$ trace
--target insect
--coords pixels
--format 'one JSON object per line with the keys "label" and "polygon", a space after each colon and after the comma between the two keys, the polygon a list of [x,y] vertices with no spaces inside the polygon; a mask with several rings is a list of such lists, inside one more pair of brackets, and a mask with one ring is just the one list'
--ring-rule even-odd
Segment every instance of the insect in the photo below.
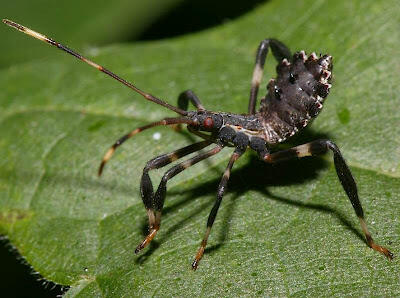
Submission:
{"label": "insect", "polygon": [[[225,112],[215,112],[207,110],[191,89],[181,93],[178,99],[178,107],[174,106],[144,91],[105,68],[95,63],[69,48],[37,32],[9,20],[2,20],[5,24],[65,51],[137,92],[146,99],[173,111],[181,116],[174,118],[166,118],[135,129],[116,141],[104,156],[98,171],[100,177],[105,165],[118,147],[131,137],[149,128],[177,124],[186,124],[189,131],[204,140],[151,159],[144,167],[140,185],[141,196],[147,212],[149,223],[149,233],[134,251],[138,253],[150,243],[160,228],[162,212],[167,190],[167,182],[173,177],[197,163],[217,154],[226,147],[233,147],[234,149],[218,186],[216,199],[208,218],[205,234],[191,267],[196,270],[203,256],[209,235],[225,192],[233,165],[248,149],[254,150],[262,160],[268,163],[274,163],[289,159],[320,155],[332,151],[337,175],[358,217],[369,247],[392,259],[393,255],[389,250],[375,243],[368,230],[360,200],[358,196],[356,183],[339,149],[332,141],[324,139],[314,141],[284,150],[276,150],[276,145],[285,141],[308,125],[320,112],[331,88],[332,68],[332,57],[328,55],[317,56],[314,52],[308,56],[303,50],[291,56],[290,50],[281,42],[275,39],[265,39],[259,44],[251,85],[248,113],[244,115]],[[271,79],[267,86],[267,93],[261,100],[260,109],[256,111],[256,100],[269,47],[278,62],[276,79]],[[161,168],[196,151],[201,152],[177,164],[165,172],[155,193],[148,171]],[[195,106],[196,111],[188,111],[189,101]],[[210,146],[211,149],[203,150]]]}

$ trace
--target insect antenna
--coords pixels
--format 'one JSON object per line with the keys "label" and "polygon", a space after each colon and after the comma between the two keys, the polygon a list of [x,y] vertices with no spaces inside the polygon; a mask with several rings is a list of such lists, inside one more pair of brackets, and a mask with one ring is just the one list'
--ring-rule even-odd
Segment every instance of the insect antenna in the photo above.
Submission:
{"label": "insect antenna", "polygon": [[102,66],[97,64],[81,55],[73,50],[51,39],[40,33],[34,31],[26,27],[14,22],[7,19],[2,19],[3,23],[37,39],[47,43],[56,47],[64,51],[104,73],[118,81],[141,95],[146,99],[169,109],[183,116],[187,115],[187,111],[181,109],[171,105],[156,97],[152,95],[141,90],[131,83],[125,80]]}
{"label": "insect antenna", "polygon": [[103,158],[98,171],[98,175],[101,176],[103,169],[105,165],[112,156],[117,148],[121,145],[128,139],[141,132],[147,129],[157,126],[161,126],[177,124],[182,124],[184,123],[189,124],[196,125],[197,123],[187,118],[165,118],[165,119],[151,123],[141,127],[137,128],[126,134],[116,141],[110,148],[106,153]]}

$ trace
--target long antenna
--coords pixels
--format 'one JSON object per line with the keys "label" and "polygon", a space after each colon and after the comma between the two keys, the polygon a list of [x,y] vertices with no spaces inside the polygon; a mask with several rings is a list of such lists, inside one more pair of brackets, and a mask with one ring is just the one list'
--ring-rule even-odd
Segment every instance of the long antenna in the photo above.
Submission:
{"label": "long antenna", "polygon": [[56,47],[70,54],[93,67],[113,78],[141,95],[146,99],[153,102],[165,107],[183,116],[187,115],[187,111],[181,109],[171,105],[156,97],[139,89],[131,83],[123,79],[117,75],[102,66],[97,64],[81,55],[73,50],[51,39],[40,33],[34,31],[26,27],[12,21],[6,19],[2,19],[3,23],[37,39],[47,43]]}

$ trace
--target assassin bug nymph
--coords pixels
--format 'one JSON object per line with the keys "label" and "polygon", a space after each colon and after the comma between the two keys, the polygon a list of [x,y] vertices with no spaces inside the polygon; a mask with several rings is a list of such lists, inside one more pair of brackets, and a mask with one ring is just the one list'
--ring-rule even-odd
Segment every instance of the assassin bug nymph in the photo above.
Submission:
{"label": "assassin bug nymph", "polygon": [[[393,255],[389,250],[375,243],[368,230],[359,198],[355,181],[337,146],[330,140],[318,140],[281,151],[272,149],[276,145],[288,139],[302,129],[319,114],[331,87],[332,56],[326,55],[316,56],[315,52],[308,56],[302,51],[291,55],[289,49],[277,39],[264,39],[258,47],[251,86],[248,114],[242,115],[225,112],[213,112],[205,109],[196,95],[190,90],[181,93],[178,99],[178,108],[142,90],[103,67],[87,59],[78,53],[43,35],[23,26],[8,20],[3,20],[4,23],[20,31],[59,48],[115,79],[141,95],[146,99],[174,111],[182,117],[167,118],[135,129],[118,140],[107,152],[102,160],[98,173],[100,177],[106,163],[121,144],[133,136],[151,127],[178,124],[186,124],[189,131],[203,139],[202,141],[159,156],[148,161],[143,171],[140,185],[141,195],[149,220],[149,233],[137,247],[134,253],[138,253],[152,241],[160,227],[162,211],[166,194],[166,187],[168,180],[193,165],[218,153],[225,147],[235,147],[218,187],[216,200],[208,218],[206,232],[191,267],[196,269],[203,255],[211,229],[227,186],[233,164],[249,148],[255,151],[264,162],[273,163],[294,158],[299,158],[324,154],[329,150],[333,152],[334,163],[338,177],[359,219],[368,246],[392,259]],[[264,65],[269,47],[278,62],[277,69],[277,78],[269,81],[266,96],[262,98],[259,111],[255,110],[257,95],[262,77]],[[155,193],[148,171],[161,168],[181,158],[212,145],[213,147],[171,167],[164,175]],[[196,111],[187,111],[189,101],[196,107]]]}

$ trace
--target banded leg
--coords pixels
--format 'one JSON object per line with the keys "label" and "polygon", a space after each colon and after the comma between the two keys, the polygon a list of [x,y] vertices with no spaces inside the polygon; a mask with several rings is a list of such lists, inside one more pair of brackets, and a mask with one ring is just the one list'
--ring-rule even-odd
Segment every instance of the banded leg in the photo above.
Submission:
{"label": "banded leg", "polygon": [[185,118],[165,118],[165,119],[155,122],[146,125],[135,129],[128,133],[123,136],[114,143],[106,153],[103,158],[98,170],[98,176],[101,176],[102,173],[105,165],[110,159],[114,153],[117,148],[122,145],[125,141],[139,133],[147,129],[157,126],[162,126],[178,124],[183,124],[181,123],[190,124],[194,124],[192,123],[194,122],[189,119]]}
{"label": "banded leg", "polygon": [[252,80],[250,93],[250,97],[248,109],[248,114],[254,114],[255,112],[256,101],[260,83],[261,83],[265,61],[268,53],[268,48],[270,47],[275,58],[279,62],[285,58],[289,60],[291,56],[290,50],[282,43],[275,39],[264,39],[260,44],[257,50],[256,60]]}
{"label": "banded leg", "polygon": [[149,216],[149,222],[150,230],[155,224],[155,210],[154,195],[153,186],[149,175],[149,171],[161,168],[187,155],[202,149],[211,144],[211,142],[207,141],[203,141],[198,143],[192,144],[169,153],[161,155],[152,159],[148,161],[143,171],[140,186],[141,196],[146,209]]}
{"label": "banded leg", "polygon": [[393,259],[393,254],[387,249],[375,243],[367,227],[362,206],[358,196],[358,193],[356,183],[341,153],[336,145],[331,140],[318,140],[285,150],[270,154],[266,154],[261,158],[265,161],[271,163],[277,162],[297,157],[314,156],[326,153],[328,149],[332,151],[334,155],[334,162],[336,171],[339,179],[358,217],[364,234],[369,247],[385,255],[389,260]]}
{"label": "banded leg", "polygon": [[224,194],[225,193],[227,184],[230,177],[231,170],[235,161],[245,152],[239,149],[235,149],[235,150],[231,157],[218,187],[217,194],[217,198],[211,211],[208,218],[207,224],[207,228],[199,249],[198,250],[194,260],[192,264],[192,270],[196,270],[200,261],[203,256],[210,232],[218,211],[220,205]]}
{"label": "banded leg", "polygon": [[189,101],[196,107],[198,111],[200,111],[205,110],[205,109],[201,103],[200,99],[198,98],[192,90],[186,90],[179,95],[178,100],[178,107],[183,110],[187,111],[188,109],[188,105]]}
{"label": "banded leg", "polygon": [[137,247],[135,251],[136,254],[148,245],[155,236],[160,227],[161,219],[161,215],[165,199],[166,191],[166,185],[169,179],[170,179],[189,167],[195,164],[220,152],[223,147],[219,145],[210,150],[195,156],[174,166],[165,173],[162,178],[156,193],[154,195],[152,183],[148,174],[148,170],[159,168],[164,166],[179,158],[199,150],[209,145],[210,141],[203,141],[196,144],[190,145],[171,153],[160,156],[148,162],[148,163],[144,169],[141,184],[141,195],[149,217],[149,233],[146,237]]}

